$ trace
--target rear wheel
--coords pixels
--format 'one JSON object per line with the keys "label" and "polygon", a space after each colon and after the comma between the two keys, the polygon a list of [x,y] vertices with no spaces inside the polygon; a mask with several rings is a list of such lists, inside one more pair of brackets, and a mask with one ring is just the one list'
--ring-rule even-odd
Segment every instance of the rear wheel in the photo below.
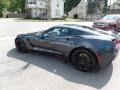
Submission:
{"label": "rear wheel", "polygon": [[23,53],[27,52],[27,48],[23,40],[19,39],[17,39],[16,38],[15,43],[17,50]]}
{"label": "rear wheel", "polygon": [[92,55],[94,54],[89,51],[85,49],[78,49],[76,50],[72,53],[71,58],[73,64],[77,69],[81,71],[86,72],[93,70],[97,63],[95,62],[97,61],[94,55]]}

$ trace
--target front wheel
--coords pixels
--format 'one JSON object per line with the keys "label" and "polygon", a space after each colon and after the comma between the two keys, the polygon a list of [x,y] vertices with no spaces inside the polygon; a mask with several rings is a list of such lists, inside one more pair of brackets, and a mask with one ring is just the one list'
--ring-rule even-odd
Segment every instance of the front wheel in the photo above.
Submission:
{"label": "front wheel", "polygon": [[86,72],[93,70],[97,63],[96,64],[96,59],[94,55],[92,55],[94,54],[89,51],[85,49],[78,49],[76,50],[72,53],[71,58],[73,64],[77,69],[81,71]]}
{"label": "front wheel", "polygon": [[27,48],[23,40],[19,39],[16,39],[15,42],[16,47],[18,51],[23,53],[27,52]]}

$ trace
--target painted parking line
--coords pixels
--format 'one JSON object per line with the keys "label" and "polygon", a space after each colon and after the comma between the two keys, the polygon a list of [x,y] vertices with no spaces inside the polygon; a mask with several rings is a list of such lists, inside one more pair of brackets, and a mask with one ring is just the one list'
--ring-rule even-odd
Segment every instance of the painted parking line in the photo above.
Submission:
{"label": "painted parking line", "polygon": [[0,41],[11,40],[15,39],[15,37],[13,36],[9,37],[2,37],[1,36]]}

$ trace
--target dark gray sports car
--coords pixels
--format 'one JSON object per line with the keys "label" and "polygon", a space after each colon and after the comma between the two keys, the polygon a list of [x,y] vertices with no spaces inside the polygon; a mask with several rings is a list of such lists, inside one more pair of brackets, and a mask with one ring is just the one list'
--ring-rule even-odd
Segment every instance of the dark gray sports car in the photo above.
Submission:
{"label": "dark gray sports car", "polygon": [[58,25],[60,26],[55,26],[47,30],[42,32],[38,32],[25,34],[18,35],[15,40],[15,43],[17,50],[24,53],[30,50],[44,51],[61,54],[69,58],[68,61],[72,62],[74,66],[78,69],[82,71],[89,71],[94,69],[97,67],[103,68],[104,67],[111,63],[117,51],[117,47],[116,47],[119,41],[113,36],[107,35],[107,33],[103,32],[101,32],[98,30],[90,27],[77,25]]}

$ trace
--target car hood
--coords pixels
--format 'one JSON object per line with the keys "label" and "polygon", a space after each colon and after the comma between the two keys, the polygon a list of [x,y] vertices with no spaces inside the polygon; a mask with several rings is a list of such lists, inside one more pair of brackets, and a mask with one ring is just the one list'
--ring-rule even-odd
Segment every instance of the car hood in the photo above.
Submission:
{"label": "car hood", "polygon": [[41,32],[34,32],[32,33],[28,33],[25,35],[32,36],[39,34]]}
{"label": "car hood", "polygon": [[92,39],[105,40],[112,41],[116,39],[115,37],[107,35],[81,35],[81,37],[88,39]]}
{"label": "car hood", "polygon": [[100,19],[102,20],[96,20],[93,22],[98,23],[116,23],[116,21],[114,20],[104,20]]}
{"label": "car hood", "polygon": [[36,35],[40,34],[40,32],[34,32],[32,33],[20,34],[16,37],[21,37],[34,36],[38,36]]}

